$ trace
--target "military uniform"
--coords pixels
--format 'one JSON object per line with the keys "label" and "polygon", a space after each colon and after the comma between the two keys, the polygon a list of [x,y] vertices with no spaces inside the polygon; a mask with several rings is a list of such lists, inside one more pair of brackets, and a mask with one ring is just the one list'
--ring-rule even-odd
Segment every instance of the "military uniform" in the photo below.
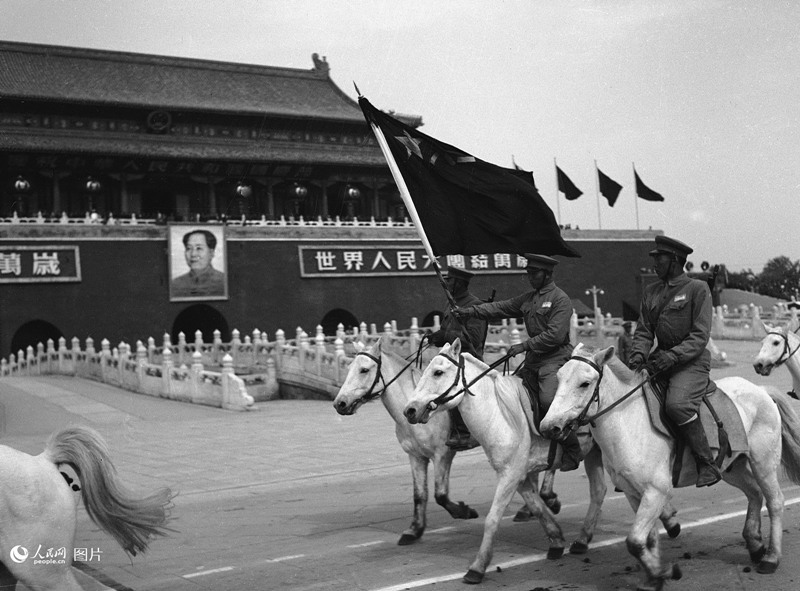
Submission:
{"label": "military uniform", "polygon": [[[457,337],[462,341],[462,351],[467,352],[479,359],[483,360],[484,345],[488,326],[487,322],[478,318],[471,318],[460,321],[448,312],[442,322],[440,329],[430,335],[429,340],[434,346],[441,347],[448,343],[452,343]],[[482,304],[482,300],[473,294],[467,292],[454,299],[456,306],[463,307]]]}
{"label": "military uniform", "polygon": [[[466,315],[487,320],[522,317],[529,337],[520,344],[526,355],[520,375],[531,396],[532,404],[540,407],[544,416],[552,403],[558,387],[557,372],[570,357],[573,349],[569,339],[571,317],[573,309],[571,300],[564,291],[557,287],[550,278],[557,261],[548,256],[533,254],[524,254],[528,262],[526,269],[537,282],[537,270],[545,271],[545,282],[537,288],[507,300],[483,304],[465,309]],[[580,445],[575,433],[571,432],[561,443],[564,450],[561,469],[565,471],[576,469],[582,459]]]}
{"label": "military uniform", "polygon": [[694,249],[679,241],[665,236],[656,236],[656,249],[650,252],[660,281],[645,288],[641,304],[640,318],[634,333],[630,364],[636,370],[645,363],[657,373],[659,381],[666,381],[665,412],[677,425],[682,439],[690,446],[696,462],[698,475],[697,487],[713,485],[722,478],[714,459],[698,414],[703,395],[714,390],[715,386],[710,379],[710,353],[706,348],[709,341],[712,317],[712,303],[710,290],[706,282],[689,278],[683,271],[686,258]]}
{"label": "military uniform", "polygon": [[689,422],[696,414],[703,395],[714,387],[710,380],[710,354],[706,347],[709,341],[712,317],[711,295],[706,282],[689,278],[685,273],[674,279],[665,282],[661,281],[647,286],[642,299],[639,322],[635,331],[631,357],[639,354],[647,358],[653,345],[657,340],[657,348],[673,358],[674,366],[663,373],[669,380],[666,399],[666,412],[679,425]]}
{"label": "military uniform", "polygon": [[569,359],[572,349],[569,337],[572,302],[565,292],[551,282],[537,290],[533,290],[506,300],[482,305],[475,308],[475,316],[489,321],[497,319],[522,317],[529,337],[523,344],[526,354],[521,376],[532,393],[536,396],[544,411],[548,409],[554,398],[558,384],[556,375],[561,366]]}

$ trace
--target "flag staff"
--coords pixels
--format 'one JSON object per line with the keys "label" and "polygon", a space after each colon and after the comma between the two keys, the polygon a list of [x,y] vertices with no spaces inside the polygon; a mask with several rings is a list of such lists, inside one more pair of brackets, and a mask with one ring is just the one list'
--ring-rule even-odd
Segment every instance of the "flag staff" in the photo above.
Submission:
{"label": "flag staff", "polygon": [[636,176],[635,165],[632,161],[632,167],[634,175],[634,185],[636,194],[634,198],[635,207],[636,223],[636,227],[638,231],[640,228],[639,223],[638,200],[638,186],[635,181],[636,181]]}
{"label": "flag staff", "polygon": [[598,217],[598,225],[599,229],[602,229],[600,207],[600,198],[599,181],[599,177],[596,159],[594,160],[595,170],[596,192],[597,205]]}
{"label": "flag staff", "polygon": [[556,198],[557,214],[557,218],[559,226],[561,226],[560,204],[559,199],[559,186],[558,171],[557,166],[556,157],[554,157],[554,172],[556,176]]}
{"label": "flag staff", "polygon": [[433,266],[440,283],[446,295],[451,309],[455,308],[456,304],[451,293],[448,291],[447,286],[437,259],[434,254],[405,181],[392,154],[382,130],[375,123],[370,121],[370,125],[387,162],[393,177],[398,188],[402,199],[413,221],[424,247]]}

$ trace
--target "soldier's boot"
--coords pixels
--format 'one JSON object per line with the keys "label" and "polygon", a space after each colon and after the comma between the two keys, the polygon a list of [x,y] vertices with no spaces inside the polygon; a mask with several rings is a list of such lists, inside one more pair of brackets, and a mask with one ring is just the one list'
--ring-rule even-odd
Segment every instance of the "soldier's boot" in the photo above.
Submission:
{"label": "soldier's boot", "polygon": [[680,432],[683,438],[690,447],[695,460],[698,474],[696,484],[697,487],[711,486],[719,481],[722,477],[716,465],[701,422],[698,417],[688,423],[679,426]]}
{"label": "soldier's boot", "polygon": [[567,437],[559,442],[563,450],[560,471],[571,471],[578,468],[583,458],[581,447],[576,433],[572,430]]}
{"label": "soldier's boot", "polygon": [[448,439],[446,445],[455,451],[463,451],[475,448],[481,444],[472,436],[461,415],[457,408],[449,410],[451,421],[451,427]]}

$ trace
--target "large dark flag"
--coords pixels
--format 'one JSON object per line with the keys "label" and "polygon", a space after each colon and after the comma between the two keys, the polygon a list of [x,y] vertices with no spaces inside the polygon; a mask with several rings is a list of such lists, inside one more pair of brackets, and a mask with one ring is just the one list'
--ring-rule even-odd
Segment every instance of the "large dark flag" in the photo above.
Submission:
{"label": "large dark flag", "polygon": [[660,201],[665,201],[662,195],[652,190],[643,183],[635,170],[634,170],[636,193],[638,197],[644,200],[657,202]]}
{"label": "large dark flag", "polygon": [[618,183],[603,173],[597,167],[599,191],[608,201],[610,207],[613,207],[617,199],[620,192],[623,187]]}
{"label": "large dark flag", "polygon": [[360,97],[359,103],[368,123],[375,125],[384,137],[402,179],[396,179],[399,188],[404,183],[435,256],[455,254],[530,253],[576,257],[581,256],[563,241],[553,212],[539,195],[530,172],[505,168],[485,162],[457,148],[439,141],[418,131],[375,108],[367,99]]}
{"label": "large dark flag", "polygon": [[576,187],[569,177],[557,166],[556,167],[558,191],[564,193],[566,200],[577,200],[583,193],[580,189]]}

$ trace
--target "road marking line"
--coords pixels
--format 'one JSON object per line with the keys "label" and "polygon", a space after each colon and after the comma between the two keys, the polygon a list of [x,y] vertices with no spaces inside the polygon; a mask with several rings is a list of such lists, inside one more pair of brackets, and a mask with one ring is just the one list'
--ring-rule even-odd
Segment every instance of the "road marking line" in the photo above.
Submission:
{"label": "road marking line", "polygon": [[445,526],[437,529],[428,530],[427,533],[430,534],[441,533],[447,531],[453,530],[456,528],[453,526]]}
{"label": "road marking line", "polygon": [[365,547],[382,544],[386,542],[383,540],[377,540],[375,541],[363,543],[360,544],[348,545],[347,548],[360,548]]}
{"label": "road marking line", "polygon": [[[379,588],[372,591],[399,591],[461,579],[465,574],[461,572],[422,579]],[[682,530],[693,528],[746,515],[746,509],[735,512],[709,517],[681,525]],[[498,568],[505,569],[541,561],[548,559],[546,553],[538,553],[494,565]],[[618,536],[607,540],[591,543],[589,548],[593,549],[616,545],[625,542],[627,536]],[[800,497],[784,501],[784,506],[800,503]],[[767,508],[762,508],[763,513]]]}
{"label": "road marking line", "polygon": [[203,576],[216,573],[230,571],[235,568],[232,566],[224,567],[191,573],[182,575],[183,578],[191,578],[196,577]]}
{"label": "road marking line", "polygon": [[267,562],[279,562],[301,558],[307,556],[304,554],[300,554],[296,555],[290,555],[267,560]]}

